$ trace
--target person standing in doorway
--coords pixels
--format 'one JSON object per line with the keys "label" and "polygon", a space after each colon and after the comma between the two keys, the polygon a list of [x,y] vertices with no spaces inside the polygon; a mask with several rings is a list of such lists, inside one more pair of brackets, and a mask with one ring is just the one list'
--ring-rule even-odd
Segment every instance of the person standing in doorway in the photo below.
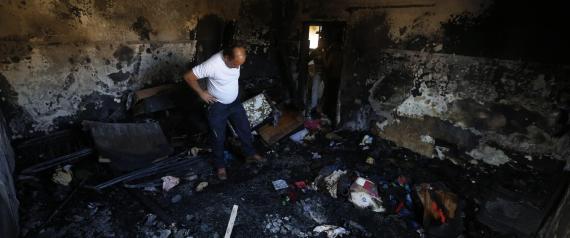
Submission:
{"label": "person standing in doorway", "polygon": [[[226,166],[224,160],[224,147],[227,121],[229,120],[233,126],[243,146],[243,151],[246,157],[247,162],[264,162],[265,158],[257,154],[253,146],[253,139],[249,122],[242,104],[237,100],[239,88],[238,79],[240,75],[240,66],[246,62],[246,52],[245,47],[239,44],[233,44],[226,47],[221,51],[213,55],[209,59],[193,68],[184,75],[184,79],[188,84],[199,96],[204,102],[208,104],[207,116],[210,129],[210,143],[213,151],[214,159],[214,163],[217,169],[217,175],[220,180],[227,180]],[[207,78],[207,90],[202,89],[197,81],[203,78]]]}

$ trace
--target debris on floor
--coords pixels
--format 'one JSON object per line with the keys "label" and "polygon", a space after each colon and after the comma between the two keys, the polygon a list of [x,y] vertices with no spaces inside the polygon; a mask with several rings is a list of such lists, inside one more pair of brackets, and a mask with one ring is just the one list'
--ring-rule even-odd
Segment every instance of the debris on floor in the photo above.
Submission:
{"label": "debris on floor", "polygon": [[196,187],[196,189],[195,187],[196,192],[200,192],[204,190],[208,185],[208,182],[200,182]]}
{"label": "debris on floor", "polygon": [[68,186],[72,180],[73,178],[73,173],[71,170],[71,165],[67,165],[56,169],[52,176],[52,180],[56,183],[64,186]]}
{"label": "debris on floor", "polygon": [[291,140],[297,143],[302,143],[305,138],[309,133],[309,132],[306,128],[295,133],[289,137]]}
{"label": "debris on floor", "polygon": [[268,123],[262,126],[258,130],[261,138],[266,144],[271,145],[277,142],[288,135],[295,130],[302,126],[303,122],[303,118],[301,114],[297,112],[288,110],[281,113],[279,119],[276,124],[272,123]]}
{"label": "debris on floor", "polygon": [[[486,163],[458,165],[446,160],[427,158],[366,134],[338,131],[333,137],[323,127],[313,133],[314,141],[279,140],[265,153],[270,162],[261,169],[244,162],[238,155],[228,150],[234,158],[228,161],[228,182],[221,182],[215,179],[215,172],[207,160],[209,152],[198,141],[165,159],[153,162],[130,172],[112,172],[95,160],[81,160],[67,167],[73,174],[67,186],[55,183],[40,186],[41,182],[31,179],[19,180],[20,186],[34,189],[20,190],[23,208],[33,212],[37,216],[23,216],[23,233],[54,237],[138,236],[143,237],[198,237],[223,236],[228,229],[233,205],[238,205],[240,211],[231,228],[231,237],[456,237],[462,235],[472,237],[502,237],[513,233],[524,235],[535,230],[543,215],[535,212],[536,208],[546,207],[550,200],[547,196],[533,196],[529,194],[549,194],[555,188],[541,185],[560,180],[559,175],[527,176],[514,181],[503,178],[509,174],[541,174],[542,168],[548,168],[550,160],[530,160],[520,157],[533,167],[521,163],[497,167]],[[79,177],[94,164],[102,170],[86,183],[47,225],[42,223],[51,213],[46,204],[64,201],[72,188],[78,188]],[[488,190],[489,184],[502,183],[505,190]],[[517,203],[514,197],[528,198],[525,203]],[[52,176],[56,169],[38,175]],[[520,194],[524,189],[532,189],[532,193]],[[332,139],[342,143],[331,146]]]}
{"label": "debris on floor", "polygon": [[281,179],[277,180],[276,180],[272,182],[273,186],[276,191],[288,188],[289,187],[286,181]]}
{"label": "debris on floor", "polygon": [[[338,182],[342,179],[341,178],[346,176],[347,172],[348,171],[342,170],[335,170],[325,176],[325,175],[321,174],[316,178],[314,184],[317,186],[318,190],[323,190],[329,193],[331,197],[336,198],[340,195],[341,194],[345,194],[342,187],[343,184]],[[340,190],[340,194],[339,193]]]}
{"label": "debris on floor", "polygon": [[161,178],[163,182],[162,185],[162,189],[167,192],[173,188],[180,183],[180,179],[176,177],[172,176],[165,176]]}
{"label": "debris on floor", "polygon": [[224,237],[225,238],[230,238],[232,233],[233,228],[235,223],[236,218],[238,209],[238,205],[233,205],[233,206],[228,224]]}
{"label": "debris on floor", "polygon": [[360,208],[368,208],[375,212],[383,212],[386,210],[382,206],[382,200],[379,198],[377,186],[371,181],[364,178],[358,177],[355,181],[350,188],[350,195],[349,200],[356,206]]}
{"label": "debris on floor", "polygon": [[319,233],[325,232],[327,236],[327,238],[334,238],[341,237],[351,234],[345,228],[332,225],[322,225],[315,227],[313,230],[314,232]]}

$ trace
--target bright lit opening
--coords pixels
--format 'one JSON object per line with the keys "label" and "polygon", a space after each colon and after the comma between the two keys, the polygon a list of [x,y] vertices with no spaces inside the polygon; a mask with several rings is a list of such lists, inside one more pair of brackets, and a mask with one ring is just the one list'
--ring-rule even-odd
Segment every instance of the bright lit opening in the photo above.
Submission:
{"label": "bright lit opening", "polygon": [[310,40],[309,48],[312,49],[316,49],[318,46],[319,38],[319,34],[321,30],[322,27],[318,25],[310,25],[309,28],[309,42]]}

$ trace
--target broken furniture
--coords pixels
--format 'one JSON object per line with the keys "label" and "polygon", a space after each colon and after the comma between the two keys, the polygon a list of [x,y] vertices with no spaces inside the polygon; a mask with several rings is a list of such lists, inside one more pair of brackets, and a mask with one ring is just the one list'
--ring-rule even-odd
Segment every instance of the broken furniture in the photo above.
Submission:
{"label": "broken furniture", "polygon": [[72,162],[91,155],[94,153],[87,138],[82,135],[78,132],[70,130],[64,130],[40,137],[28,140],[16,146],[16,152],[21,160],[26,161],[31,165],[21,170],[21,174],[34,174],[63,164]]}
{"label": "broken furniture", "polygon": [[168,143],[158,123],[108,123],[89,121],[84,121],[83,124],[85,128],[89,129],[93,138],[96,148],[99,153],[100,157],[111,160],[111,167],[116,170],[121,171],[128,171],[138,169],[146,166],[157,160],[163,159],[173,153],[173,149]]}
{"label": "broken furniture", "polygon": [[241,103],[243,107],[244,107],[251,128],[255,128],[263,122],[270,116],[273,111],[273,107],[267,98],[264,93],[261,93]]}
{"label": "broken furniture", "polygon": [[189,158],[176,156],[170,158],[159,161],[151,164],[150,166],[133,171],[119,176],[107,181],[94,186],[89,187],[97,190],[101,190],[109,187],[118,183],[131,181],[159,174],[171,174],[175,172],[186,172],[193,165],[204,160],[202,157],[193,157]]}
{"label": "broken furniture", "polygon": [[271,145],[285,137],[298,128],[303,125],[303,117],[300,112],[290,111],[284,111],[281,117],[276,125],[270,124],[266,124],[260,127],[258,131],[262,139],[266,144]]}
{"label": "broken furniture", "polygon": [[36,164],[23,170],[22,169],[22,174],[31,174],[43,171],[63,164],[72,162],[79,159],[86,157],[92,154],[93,154],[94,150],[91,148],[84,148],[80,150],[72,153],[51,159],[47,161]]}
{"label": "broken furniture", "polygon": [[175,84],[168,84],[155,87],[139,90],[135,92],[131,95],[133,105],[129,105],[129,108],[132,108],[133,114],[134,116],[145,114],[157,112],[167,110],[176,107],[176,104],[171,94],[175,92],[176,86]]}
{"label": "broken furniture", "polygon": [[[262,93],[242,102],[242,105],[246,111],[246,115],[250,124],[250,128],[253,129],[259,126],[266,121],[269,116],[273,113],[278,113],[278,110],[274,110],[274,108],[270,102],[267,98],[264,93]],[[234,129],[230,122],[228,120],[228,125],[231,131],[232,135],[237,136],[237,134]]]}

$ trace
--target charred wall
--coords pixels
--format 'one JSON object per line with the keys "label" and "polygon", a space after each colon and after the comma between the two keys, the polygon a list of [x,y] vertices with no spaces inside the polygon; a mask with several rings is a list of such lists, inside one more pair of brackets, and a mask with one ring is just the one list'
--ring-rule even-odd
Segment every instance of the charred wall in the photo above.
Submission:
{"label": "charred wall", "polygon": [[[545,155],[563,159],[568,157],[568,135],[560,132],[560,117],[567,113],[567,91],[570,86],[566,80],[570,75],[570,67],[535,63],[524,63],[507,60],[398,50],[384,50],[378,65],[378,80],[366,81],[361,82],[369,88],[366,101],[370,103],[372,114],[377,116],[378,123],[374,126],[383,137],[402,143],[407,143],[407,147],[429,156],[435,156],[438,143],[455,145],[466,151],[479,151],[481,147],[489,145],[509,151],[519,151],[537,157]],[[427,135],[434,140],[424,140]]]}
{"label": "charred wall", "polygon": [[[185,1],[179,0],[130,2],[111,0],[84,1],[80,0],[52,0],[48,1],[3,1],[0,6],[0,88],[2,95],[1,105],[8,121],[10,134],[13,139],[30,137],[72,126],[85,119],[103,121],[119,120],[124,110],[126,95],[131,91],[154,85],[181,81],[183,72],[194,63],[200,62],[219,49],[224,41],[237,39],[252,43],[252,60],[246,68],[256,68],[258,64],[268,68],[261,76],[273,77],[267,53],[268,42],[266,18],[271,18],[271,5],[263,1]],[[261,10],[268,16],[258,16],[248,11]],[[248,78],[258,79],[258,75],[246,74]]]}
{"label": "charred wall", "polygon": [[[568,128],[568,82],[568,58],[567,31],[563,25],[567,20],[561,1],[538,5],[532,1],[512,2],[485,0],[472,1],[423,0],[405,1],[369,1],[363,0],[333,1],[280,1],[295,12],[292,27],[284,28],[288,36],[280,42],[292,49],[298,49],[303,41],[301,23],[311,21],[337,21],[346,22],[340,103],[342,127],[356,130],[376,130],[383,137],[427,156],[435,156],[443,150],[455,147],[475,155],[484,153],[497,155],[504,160],[507,154],[514,151],[533,156],[552,156],[562,159],[568,156],[567,145],[569,140],[564,128]],[[291,64],[300,69],[303,63],[298,50],[288,55]]]}

